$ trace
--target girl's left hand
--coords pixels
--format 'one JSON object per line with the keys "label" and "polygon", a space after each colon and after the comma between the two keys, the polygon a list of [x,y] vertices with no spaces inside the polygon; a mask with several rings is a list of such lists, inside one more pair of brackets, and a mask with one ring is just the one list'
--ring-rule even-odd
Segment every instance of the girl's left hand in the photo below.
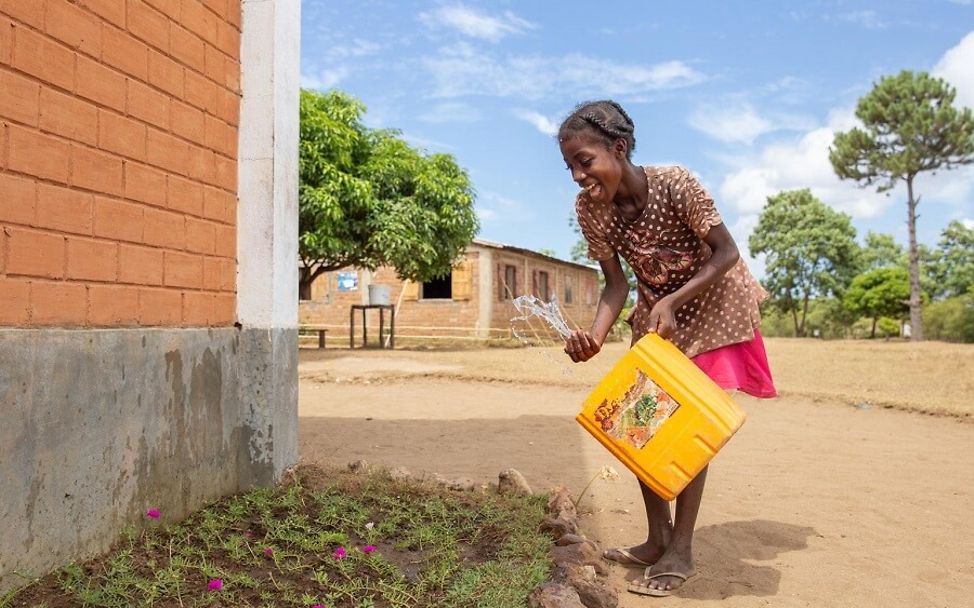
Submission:
{"label": "girl's left hand", "polygon": [[581,330],[575,330],[566,341],[565,352],[569,355],[573,362],[583,362],[590,359],[600,352],[601,346],[598,342],[589,332]]}
{"label": "girl's left hand", "polygon": [[675,316],[672,301],[665,297],[655,304],[650,313],[649,322],[650,331],[653,331],[663,338],[668,339],[674,335],[676,328]]}

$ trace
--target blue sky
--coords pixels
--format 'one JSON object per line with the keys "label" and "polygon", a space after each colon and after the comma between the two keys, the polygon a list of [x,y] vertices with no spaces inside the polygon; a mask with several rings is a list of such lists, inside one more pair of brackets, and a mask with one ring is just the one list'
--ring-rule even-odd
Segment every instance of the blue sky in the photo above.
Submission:
{"label": "blue sky", "polygon": [[[746,241],[769,194],[807,186],[825,203],[852,216],[861,238],[867,230],[890,233],[906,243],[904,188],[885,196],[836,179],[826,155],[835,131],[853,127],[855,103],[879,77],[905,69],[926,70],[947,79],[958,89],[958,102],[974,108],[974,0],[888,0],[884,2],[745,0],[613,2],[419,2],[368,0],[302,0],[301,86],[320,89],[337,88],[355,95],[368,106],[367,125],[398,128],[410,143],[429,152],[449,152],[468,170],[476,190],[482,238],[534,249],[547,248],[566,258],[576,237],[567,224],[576,190],[565,168],[552,133],[578,101],[609,97],[621,102],[635,121],[637,142],[634,161],[641,164],[681,164],[690,168],[709,189],[745,255]],[[919,178],[919,241],[934,245],[947,222],[955,218],[974,226],[974,166]],[[760,275],[761,260],[750,260]]]}

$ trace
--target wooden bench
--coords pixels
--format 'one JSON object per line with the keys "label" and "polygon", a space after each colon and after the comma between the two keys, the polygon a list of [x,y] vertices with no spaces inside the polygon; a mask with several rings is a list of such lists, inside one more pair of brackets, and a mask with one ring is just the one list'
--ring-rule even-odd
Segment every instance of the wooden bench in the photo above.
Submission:
{"label": "wooden bench", "polygon": [[328,329],[323,327],[317,326],[303,325],[305,326],[299,326],[299,332],[313,332],[318,334],[318,349],[326,349],[326,337]]}

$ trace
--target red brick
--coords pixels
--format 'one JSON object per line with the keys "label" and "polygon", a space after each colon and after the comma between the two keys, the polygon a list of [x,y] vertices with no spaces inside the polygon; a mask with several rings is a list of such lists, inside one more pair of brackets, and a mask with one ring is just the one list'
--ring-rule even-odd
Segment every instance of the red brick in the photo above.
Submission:
{"label": "red brick", "polygon": [[209,44],[205,44],[205,70],[203,70],[207,77],[216,82],[222,82],[224,78],[224,72],[226,57],[221,51],[214,46]]}
{"label": "red brick", "polygon": [[140,288],[139,293],[139,324],[146,326],[168,326],[177,325],[181,322],[182,308],[182,295],[180,291],[163,289]]}
{"label": "red brick", "polygon": [[67,182],[69,175],[70,145],[63,140],[13,125],[7,125],[9,153],[8,166],[11,170],[61,182]]}
{"label": "red brick", "polygon": [[216,45],[226,54],[234,58],[240,58],[240,32],[232,25],[223,21],[219,21],[217,28],[217,38]]}
{"label": "red brick", "polygon": [[104,193],[122,196],[123,190],[123,161],[115,156],[96,151],[82,146],[74,145],[72,149],[72,185]]}
{"label": "red brick", "polygon": [[232,195],[222,190],[208,186],[204,190],[204,207],[203,214],[206,218],[225,223],[229,221],[228,205],[227,201]]}
{"label": "red brick", "polygon": [[223,19],[226,19],[228,15],[227,0],[203,0],[205,6]]}
{"label": "red brick", "polygon": [[205,40],[211,43],[216,43],[218,38],[218,27],[219,21],[218,17],[197,0],[182,0],[180,21],[186,27],[191,30]]}
{"label": "red brick", "polygon": [[150,50],[148,59],[149,63],[148,82],[154,86],[163,90],[176,97],[182,98],[184,89],[184,69],[182,65],[154,50]]}
{"label": "red brick", "polygon": [[169,185],[168,208],[197,216],[203,215],[203,186],[197,182],[180,178],[173,176],[169,176]]}
{"label": "red brick", "polygon": [[6,326],[22,327],[28,325],[29,285],[27,280],[0,277],[0,294],[4,294],[0,299],[0,325]]}
{"label": "red brick", "polygon": [[227,190],[235,191],[237,188],[237,162],[236,158],[230,159],[218,155],[215,158],[217,172],[215,184]]}
{"label": "red brick", "polygon": [[228,0],[228,21],[240,31],[242,21],[241,16],[241,8],[242,0]]}
{"label": "red brick", "polygon": [[0,221],[26,225],[30,225],[34,223],[37,195],[36,183],[32,179],[15,175],[0,173],[0,192],[2,196],[0,200]]}
{"label": "red brick", "polygon": [[143,240],[146,244],[175,249],[183,249],[185,245],[185,215],[150,208],[146,208],[144,218],[145,224]]}
{"label": "red brick", "polygon": [[148,73],[148,46],[125,32],[105,24],[103,31],[104,46],[102,59],[105,63],[141,80],[146,80]]}
{"label": "red brick", "polygon": [[167,16],[171,20],[177,20],[180,18],[181,8],[180,10],[181,0],[145,0],[146,3],[154,7]]}
{"label": "red brick", "polygon": [[214,299],[213,317],[209,323],[214,326],[228,326],[234,323],[236,319],[236,294],[217,294]]}
{"label": "red brick", "polygon": [[157,48],[168,53],[169,47],[170,20],[160,12],[139,0],[129,0],[127,7],[128,8],[127,19],[128,30],[137,37]]}
{"label": "red brick", "polygon": [[189,156],[189,176],[195,180],[211,184],[216,181],[216,169],[215,158],[216,154],[212,151],[195,145],[190,145]]}
{"label": "red brick", "polygon": [[164,129],[169,129],[170,123],[170,100],[168,96],[134,80],[128,80],[128,90],[127,113],[132,116]]}
{"label": "red brick", "polygon": [[177,25],[173,25],[171,29],[171,47],[173,57],[189,67],[201,72],[205,72],[205,53],[203,41],[193,33]]}
{"label": "red brick", "polygon": [[100,197],[96,197],[94,203],[94,212],[93,235],[121,241],[142,242],[144,210],[139,204]]}
{"label": "red brick", "polygon": [[83,56],[77,56],[77,81],[76,94],[121,112],[125,112],[127,90],[125,77],[119,73],[95,61]]}
{"label": "red brick", "polygon": [[141,123],[111,112],[100,110],[98,146],[102,149],[126,157],[144,161],[146,157],[146,127]]}
{"label": "red brick", "polygon": [[[101,28],[101,20],[97,17],[65,0],[46,0],[45,30],[49,35],[82,52],[95,57],[100,57],[102,45]],[[33,0],[39,3],[41,0]]]}
{"label": "red brick", "polygon": [[226,87],[235,93],[240,93],[241,64],[237,61],[232,59],[227,59],[226,64],[224,83]]}
{"label": "red brick", "polygon": [[203,279],[203,256],[167,251],[165,255],[164,285],[173,287],[201,288]]}
{"label": "red brick", "polygon": [[74,96],[61,93],[47,87],[42,87],[40,95],[39,125],[42,130],[71,139],[93,145],[97,142],[98,125],[97,110],[95,106]]}
{"label": "red brick", "polygon": [[38,194],[36,218],[36,225],[40,227],[58,230],[71,233],[88,235],[92,234],[92,218],[93,198],[91,194],[71,189],[48,185],[43,183],[38,185]]}
{"label": "red brick", "polygon": [[198,327],[207,326],[213,316],[214,295],[209,293],[203,292],[185,291],[183,294],[183,305],[182,320],[184,326]]}
{"label": "red brick", "polygon": [[150,164],[160,167],[170,172],[186,175],[189,169],[189,144],[173,136],[154,129],[149,129],[147,136],[147,159]]}
{"label": "red brick", "polygon": [[236,289],[237,270],[236,261],[233,259],[221,259],[221,270],[220,291],[235,291]]}
{"label": "red brick", "polygon": [[11,61],[11,57],[13,44],[13,23],[0,14],[0,64],[9,65]]}
{"label": "red brick", "polygon": [[211,222],[190,217],[186,217],[186,249],[191,252],[212,254],[215,250],[215,225]]}
{"label": "red brick", "polygon": [[103,326],[113,327],[138,324],[139,314],[139,288],[131,286],[107,285],[92,284],[88,286],[89,307],[88,312],[88,324],[94,326]]}
{"label": "red brick", "polygon": [[119,27],[125,27],[125,0],[75,0],[79,6],[83,6],[107,21]]}
{"label": "red brick", "polygon": [[240,100],[240,94],[219,87],[215,94],[215,102],[214,107],[210,111],[227,123],[236,126],[239,124]]}
{"label": "red brick", "polygon": [[222,267],[221,266],[222,258],[205,257],[203,264],[203,281],[202,288],[211,291],[218,291],[220,288]]}
{"label": "red brick", "polygon": [[78,283],[31,281],[31,324],[35,326],[80,326],[85,323],[87,307],[86,285]]}
{"label": "red brick", "polygon": [[76,237],[67,237],[67,279],[91,280],[106,282],[113,282],[117,275],[118,251],[118,244],[114,242],[88,239]]}
{"label": "red brick", "polygon": [[40,87],[35,81],[15,73],[0,70],[0,117],[33,126],[37,126],[38,122],[39,95]]}
{"label": "red brick", "polygon": [[120,244],[119,257],[119,282],[143,285],[161,285],[163,280],[164,252],[159,249]]}
{"label": "red brick", "polygon": [[37,33],[22,27],[15,27],[14,44],[12,65],[16,68],[34,76],[45,82],[53,84],[68,90],[73,89],[74,81],[74,64],[75,54],[68,49]]}
{"label": "red brick", "polygon": [[3,229],[7,237],[7,248],[6,269],[7,275],[25,275],[49,278],[62,278],[64,273],[64,256],[65,248],[63,235],[42,232],[14,227],[8,227]]}
{"label": "red brick", "polygon": [[216,233],[216,242],[215,253],[220,256],[226,257],[235,258],[237,252],[236,227],[231,225],[217,225],[215,229]]}
{"label": "red brick", "polygon": [[33,0],[29,1],[21,0],[0,0],[0,12],[13,18],[13,19],[32,26],[38,29],[43,29],[44,2],[41,0]]}
{"label": "red brick", "polygon": [[166,176],[163,172],[151,167],[130,162],[125,164],[125,197],[131,199],[162,207],[166,205],[167,191],[167,185]]}
{"label": "red brick", "polygon": [[183,138],[199,143],[203,143],[205,132],[204,113],[198,109],[178,101],[172,101],[172,131]]}
{"label": "red brick", "polygon": [[191,104],[200,109],[209,111],[213,114],[218,107],[220,88],[214,83],[203,76],[194,72],[187,72],[185,76],[185,94],[184,99]]}
{"label": "red brick", "polygon": [[236,137],[237,133],[235,128],[231,127],[222,121],[214,117],[207,115],[205,127],[205,145],[210,148],[224,155],[235,159],[237,146]]}

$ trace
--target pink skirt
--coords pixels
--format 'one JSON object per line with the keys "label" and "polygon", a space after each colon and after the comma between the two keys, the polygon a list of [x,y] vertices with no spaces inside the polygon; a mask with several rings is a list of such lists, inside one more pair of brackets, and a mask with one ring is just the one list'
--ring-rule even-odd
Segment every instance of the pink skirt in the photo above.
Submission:
{"label": "pink skirt", "polygon": [[762,337],[759,331],[755,329],[754,340],[721,347],[714,350],[702,353],[692,358],[693,362],[722,388],[726,390],[738,390],[758,398],[771,398],[778,395],[773,382]]}

